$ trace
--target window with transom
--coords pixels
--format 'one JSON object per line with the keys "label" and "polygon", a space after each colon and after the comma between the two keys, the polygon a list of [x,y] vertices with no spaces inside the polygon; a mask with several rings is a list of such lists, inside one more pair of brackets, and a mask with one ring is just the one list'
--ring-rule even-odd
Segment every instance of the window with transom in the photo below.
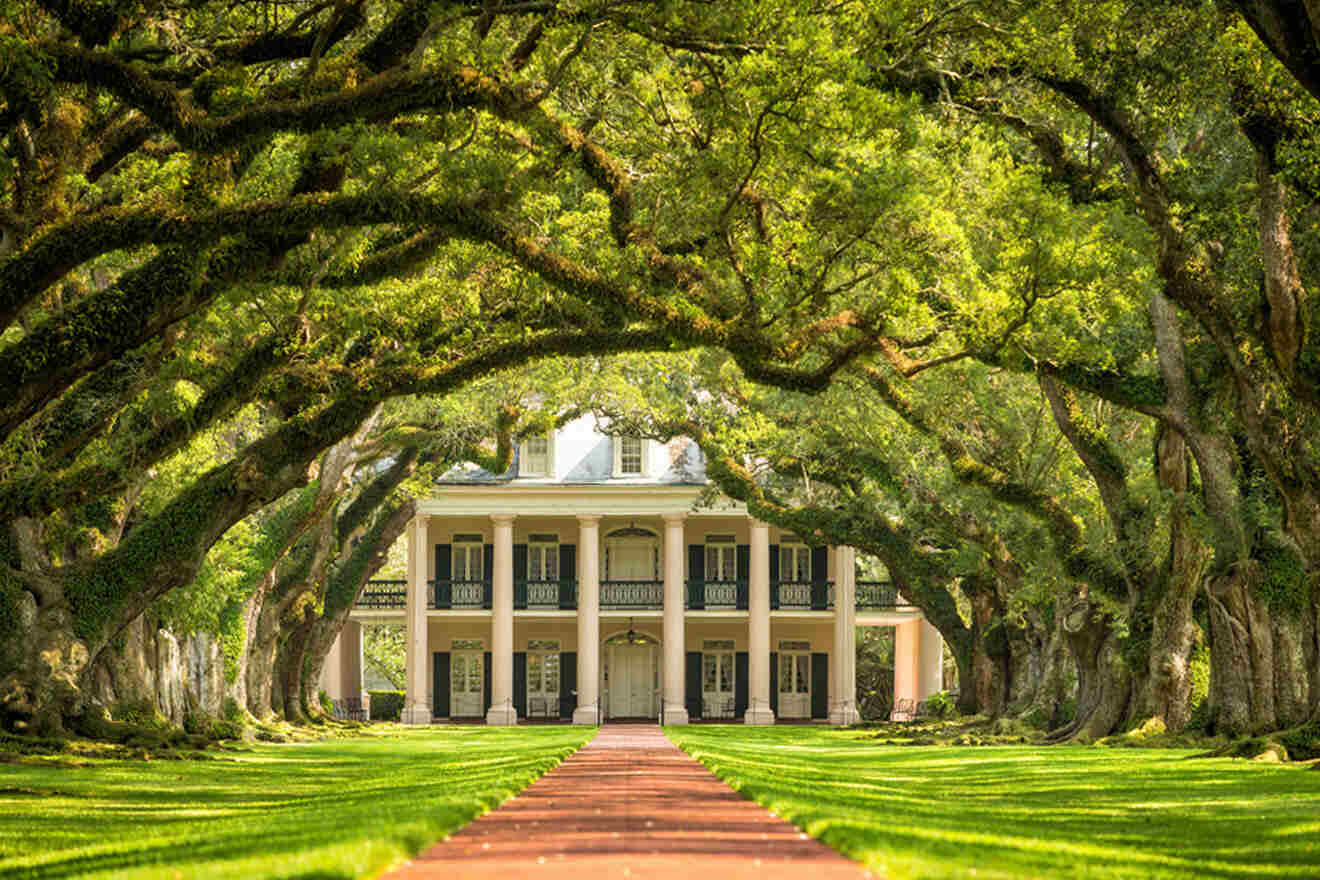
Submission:
{"label": "window with transom", "polygon": [[557,581],[559,577],[559,545],[557,535],[551,534],[531,534],[528,543],[528,565],[527,580],[532,581]]}
{"label": "window with transom", "polygon": [[706,535],[706,543],[705,576],[707,581],[735,581],[738,577],[735,539],[733,535]]}
{"label": "window with transom", "polygon": [[483,566],[483,539],[481,535],[471,534],[459,534],[454,536],[452,548],[452,580],[457,581],[481,581],[484,575]]}
{"label": "window with transom", "polygon": [[809,547],[796,539],[784,538],[780,546],[780,580],[785,582],[800,583],[810,582],[812,578],[811,563],[811,551]]}

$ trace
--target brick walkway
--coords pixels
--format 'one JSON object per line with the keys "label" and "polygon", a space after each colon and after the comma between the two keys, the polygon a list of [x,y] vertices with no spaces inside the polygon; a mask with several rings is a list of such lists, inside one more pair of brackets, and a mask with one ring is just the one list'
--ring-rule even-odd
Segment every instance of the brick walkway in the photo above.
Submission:
{"label": "brick walkway", "polygon": [[871,874],[730,789],[704,767],[671,744],[655,725],[606,725],[588,745],[499,808],[479,818],[386,877],[391,878],[537,878],[541,880],[597,880],[601,878],[679,878],[683,880],[805,878],[816,880],[859,880]]}

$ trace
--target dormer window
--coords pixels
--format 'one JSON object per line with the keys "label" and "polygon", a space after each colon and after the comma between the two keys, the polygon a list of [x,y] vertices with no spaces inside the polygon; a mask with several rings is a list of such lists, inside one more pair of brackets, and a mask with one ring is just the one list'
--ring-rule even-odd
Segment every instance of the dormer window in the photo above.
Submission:
{"label": "dormer window", "polygon": [[642,438],[634,436],[617,436],[614,443],[614,474],[619,477],[634,476],[643,476],[645,472],[645,442]]}
{"label": "dormer window", "polygon": [[537,434],[529,436],[523,440],[520,456],[519,476],[550,476],[552,471],[552,443],[550,434]]}

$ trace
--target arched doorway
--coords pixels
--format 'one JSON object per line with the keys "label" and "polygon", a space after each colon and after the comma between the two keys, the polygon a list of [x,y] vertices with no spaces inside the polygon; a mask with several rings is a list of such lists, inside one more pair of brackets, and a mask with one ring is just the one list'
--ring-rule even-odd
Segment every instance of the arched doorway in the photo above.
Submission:
{"label": "arched doorway", "polygon": [[660,702],[660,642],[652,635],[634,631],[631,626],[626,633],[617,633],[604,640],[602,655],[602,700],[607,718],[658,718]]}
{"label": "arched doorway", "polygon": [[659,561],[659,539],[656,533],[648,529],[631,526],[610,531],[605,537],[605,580],[619,582],[653,581],[658,579]]}

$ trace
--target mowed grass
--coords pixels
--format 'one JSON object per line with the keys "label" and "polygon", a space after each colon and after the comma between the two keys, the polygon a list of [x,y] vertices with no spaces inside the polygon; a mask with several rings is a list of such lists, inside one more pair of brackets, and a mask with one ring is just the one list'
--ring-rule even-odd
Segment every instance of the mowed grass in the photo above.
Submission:
{"label": "mowed grass", "polygon": [[913,747],[875,744],[873,732],[805,727],[694,726],[665,728],[671,739],[737,789],[822,841],[889,878],[1097,878],[1320,877],[1320,773],[1303,765],[1278,765],[1223,758],[1195,758],[1192,751],[1060,746]]}
{"label": "mowed grass", "polygon": [[594,728],[554,727],[490,728],[480,726],[415,728],[392,726],[354,737],[295,744],[263,744],[205,761],[94,761],[83,767],[0,764],[0,878],[126,877],[139,878],[274,877],[326,880],[372,875],[407,858],[505,800],[564,759],[595,733]]}

